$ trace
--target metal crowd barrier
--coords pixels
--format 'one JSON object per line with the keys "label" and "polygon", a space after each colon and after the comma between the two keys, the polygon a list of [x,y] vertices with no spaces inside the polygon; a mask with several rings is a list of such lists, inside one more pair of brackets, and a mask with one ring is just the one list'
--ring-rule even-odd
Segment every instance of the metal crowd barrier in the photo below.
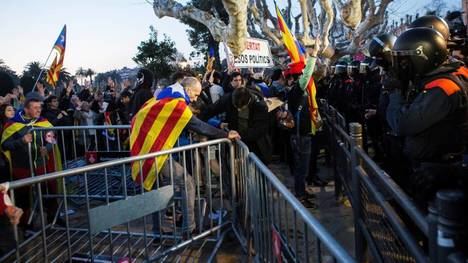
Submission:
{"label": "metal crowd barrier", "polygon": [[[87,127],[61,127],[34,130],[45,134],[52,129],[58,136],[58,145],[62,154],[63,171],[44,171],[44,176],[31,169],[31,178],[10,182],[10,195],[13,201],[20,191],[26,189],[33,190],[36,202],[28,222],[35,226],[32,236],[23,239],[23,228],[14,227],[15,249],[0,258],[0,262],[78,262],[89,261],[100,262],[181,261],[189,259],[188,254],[202,261],[213,261],[227,233],[231,230],[246,254],[264,262],[280,260],[313,261],[313,255],[320,263],[332,257],[341,262],[354,261],[309,212],[261,162],[242,141],[232,142],[226,139],[217,140],[177,147],[170,150],[134,157],[115,157],[116,153],[125,154],[126,149],[123,140],[113,141],[98,134],[105,134],[112,129],[117,139],[118,130],[128,130],[128,126],[91,126]],[[168,155],[169,180],[163,181],[160,173],[154,190],[146,191],[131,179],[130,163],[155,158],[162,155]],[[93,140],[96,152],[114,153],[103,162],[88,165],[84,160],[87,148]],[[185,221],[188,211],[194,211],[195,230],[188,229]],[[207,242],[215,243],[210,254],[200,259],[203,248]],[[51,192],[47,187],[51,181],[61,186],[59,191]],[[175,175],[181,166],[183,171],[182,182],[178,182]],[[192,200],[188,189],[193,181]],[[91,139],[87,135],[92,130],[96,130]],[[178,169],[175,163],[181,164]]]}
{"label": "metal crowd barrier", "polygon": [[250,212],[252,222],[253,246],[256,262],[302,262],[331,262],[332,259],[339,262],[354,262],[354,260],[344,249],[325,229],[279,180],[258,158],[255,154],[250,153],[248,157],[248,185]]}
{"label": "metal crowd barrier", "polygon": [[[215,242],[215,247],[207,260],[212,261],[227,232],[233,230],[234,225],[232,219],[236,216],[228,216],[229,210],[235,215],[236,208],[236,191],[234,184],[228,183],[229,189],[223,187],[223,181],[235,182],[234,145],[227,138],[194,144],[140,156],[129,157],[46,174],[10,182],[10,196],[15,202],[15,194],[19,189],[34,188],[39,207],[37,233],[26,239],[22,239],[18,227],[14,227],[16,249],[0,258],[0,262],[65,262],[75,262],[86,261],[105,262],[127,260],[132,262],[147,261],[175,261],[183,259],[185,250],[191,245],[202,240],[204,245],[207,241]],[[127,194],[126,184],[121,182],[123,189],[121,200],[110,194],[109,176],[104,173],[104,184],[100,186],[106,193],[96,199],[91,193],[89,175],[99,170],[120,169],[123,177],[128,175],[128,166],[133,162],[137,162],[142,168],[142,161],[168,154],[167,168],[156,176],[167,178],[156,181],[154,190],[148,192],[139,187],[139,192],[134,195]],[[79,207],[69,200],[73,198],[68,191],[68,178],[79,177],[83,179],[84,185],[85,204]],[[56,182],[62,186],[62,192],[55,195],[55,199],[45,198],[43,187],[50,182]],[[63,203],[56,211],[51,210],[50,205],[58,199]],[[186,220],[190,213],[194,216],[195,228]],[[47,221],[47,213],[57,213],[53,222]],[[202,169],[192,169],[190,159]],[[216,166],[214,160],[219,162]]]}
{"label": "metal crowd barrier", "polygon": [[[344,182],[345,193],[351,202],[353,210],[355,230],[355,256],[358,261],[387,262],[448,262],[448,255],[460,252],[459,242],[460,237],[451,233],[459,231],[458,235],[462,235],[463,226],[453,218],[448,218],[440,209],[457,209],[457,198],[461,200],[460,193],[449,191],[440,191],[437,196],[437,202],[444,203],[437,208],[431,207],[428,216],[418,209],[410,197],[392,180],[390,176],[373,161],[363,149],[362,132],[362,126],[358,123],[349,123],[349,136],[343,124],[343,119],[336,116],[341,116],[334,107],[322,101],[321,112],[330,138],[335,178]],[[446,236],[450,240],[447,244]],[[464,262],[462,257],[461,261],[452,262]]]}

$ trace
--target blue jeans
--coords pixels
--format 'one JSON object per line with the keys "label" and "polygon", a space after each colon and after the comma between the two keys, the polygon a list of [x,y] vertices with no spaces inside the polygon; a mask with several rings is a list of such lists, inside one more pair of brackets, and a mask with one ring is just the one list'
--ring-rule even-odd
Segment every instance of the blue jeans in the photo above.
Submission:
{"label": "blue jeans", "polygon": [[292,171],[294,178],[295,182],[294,187],[297,198],[304,197],[306,193],[305,188],[305,178],[309,173],[309,169],[311,153],[311,136],[307,135],[304,136],[300,135],[292,135],[290,139],[293,156],[293,164]]}

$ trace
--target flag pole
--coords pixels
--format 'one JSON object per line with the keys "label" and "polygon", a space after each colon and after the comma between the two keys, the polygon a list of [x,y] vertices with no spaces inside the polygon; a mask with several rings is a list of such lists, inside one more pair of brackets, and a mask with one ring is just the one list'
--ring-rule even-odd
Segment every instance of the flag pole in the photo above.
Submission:
{"label": "flag pole", "polygon": [[55,43],[51,50],[45,62],[41,68],[41,69],[40,73],[35,82],[32,89],[32,92],[34,92],[36,86],[44,71],[46,65],[54,49]]}
{"label": "flag pole", "polygon": [[[53,51],[55,46],[55,41],[48,56],[46,60],[41,68],[40,74],[39,75],[36,80],[34,84],[31,92],[34,92],[35,90],[35,88],[44,71],[46,65],[49,60],[51,55]],[[62,29],[63,31],[63,26]],[[60,32],[62,32],[61,30]],[[65,25],[64,26],[65,28]]]}

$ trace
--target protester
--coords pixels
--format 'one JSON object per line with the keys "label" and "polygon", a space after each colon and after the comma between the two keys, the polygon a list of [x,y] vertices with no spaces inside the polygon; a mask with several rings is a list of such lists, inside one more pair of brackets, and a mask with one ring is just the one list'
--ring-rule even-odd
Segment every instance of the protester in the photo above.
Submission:
{"label": "protester", "polygon": [[153,85],[153,79],[154,81],[153,73],[147,69],[142,68],[138,71],[137,76],[137,83],[130,104],[130,116],[131,118],[136,115],[136,114],[146,101],[152,98],[153,96],[151,89]]}
{"label": "protester", "polygon": [[[12,176],[14,180],[27,178],[31,176],[30,161],[33,165],[33,172],[38,175],[55,171],[56,165],[55,161],[60,159],[56,158],[59,150],[53,150],[53,145],[49,143],[42,137],[43,133],[35,131],[31,131],[31,127],[52,127],[51,123],[40,116],[42,107],[41,102],[34,98],[26,100],[23,110],[18,111],[12,119],[8,121],[4,128],[1,140],[1,149],[8,158],[12,168]],[[25,213],[29,213],[30,203],[29,197],[30,187],[15,190],[17,194],[16,204],[26,210]],[[53,217],[56,204],[52,199],[48,204],[49,211],[48,216]],[[49,181],[49,188],[50,192],[56,192],[56,186],[54,181]],[[31,156],[29,153],[28,144],[31,144]]]}
{"label": "protester", "polygon": [[[166,112],[152,117],[154,122],[158,121],[158,118],[166,118],[167,114],[170,116],[179,116],[169,119],[170,124],[163,122],[165,126],[156,128],[161,129],[167,125],[178,132],[170,132],[171,137],[160,136],[154,137],[154,142],[160,141],[161,148],[151,150],[156,151],[172,148],[183,128],[191,130],[211,138],[220,138],[227,137],[231,139],[236,139],[240,138],[239,134],[233,130],[228,133],[213,127],[195,117],[187,106],[192,102],[196,101],[201,92],[201,84],[195,77],[187,77],[182,81],[181,85],[174,85],[164,89],[154,98],[147,102],[143,108],[135,115],[130,138],[131,143],[131,154],[136,155],[145,154],[138,145],[139,137],[145,138],[149,132],[157,132],[154,130],[149,130],[150,125],[146,125],[142,126],[143,120],[145,123],[151,121],[147,118],[149,111],[173,108],[172,112]],[[195,227],[194,209],[195,201],[195,190],[193,176],[184,176],[185,172],[183,166],[176,161],[172,162],[172,169],[166,156],[156,157],[156,161],[162,176],[162,181],[159,186],[171,184],[171,169],[173,176],[174,184],[177,186],[176,191],[182,198],[183,220],[181,225],[184,232],[192,232]],[[156,179],[154,174],[150,172],[141,176],[138,172],[132,176],[138,183],[143,182],[143,186],[148,190],[156,186],[154,183]],[[159,215],[157,212],[154,217],[154,231],[160,233]],[[178,107],[164,107],[175,103]],[[154,159],[144,161],[144,164],[149,161],[154,162]],[[133,166],[138,165],[134,162]]]}

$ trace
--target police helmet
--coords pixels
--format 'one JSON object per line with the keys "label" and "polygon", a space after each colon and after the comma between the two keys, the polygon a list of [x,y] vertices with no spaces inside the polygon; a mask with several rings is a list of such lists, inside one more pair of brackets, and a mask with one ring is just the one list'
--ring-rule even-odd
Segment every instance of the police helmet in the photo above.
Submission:
{"label": "police helmet", "polygon": [[370,65],[372,61],[370,58],[366,58],[364,61],[360,62],[359,69],[359,73],[361,74],[365,74],[369,73],[370,69]]}
{"label": "police helmet", "polygon": [[429,28],[414,28],[406,31],[399,36],[396,41],[392,51],[392,65],[398,77],[402,81],[409,80],[413,80],[422,76],[438,67],[447,59],[448,53],[446,42],[441,34],[434,30]]}
{"label": "police helmet", "polygon": [[450,38],[450,31],[448,23],[442,18],[434,15],[428,15],[420,17],[412,22],[408,27],[409,28],[415,28],[422,27],[431,28],[435,30],[441,34],[446,41]]}
{"label": "police helmet", "polygon": [[391,51],[393,47],[396,40],[395,36],[391,34],[382,34],[374,37],[371,41],[368,46],[368,50],[369,54],[373,59],[375,64],[382,67],[386,68],[391,65]]}
{"label": "police helmet", "polygon": [[343,61],[338,62],[335,66],[335,72],[333,72],[337,75],[342,75],[347,73],[347,64],[348,66],[347,62]]}
{"label": "police helmet", "polygon": [[358,74],[359,73],[360,61],[354,60],[347,66],[347,71],[348,75],[353,76]]}

